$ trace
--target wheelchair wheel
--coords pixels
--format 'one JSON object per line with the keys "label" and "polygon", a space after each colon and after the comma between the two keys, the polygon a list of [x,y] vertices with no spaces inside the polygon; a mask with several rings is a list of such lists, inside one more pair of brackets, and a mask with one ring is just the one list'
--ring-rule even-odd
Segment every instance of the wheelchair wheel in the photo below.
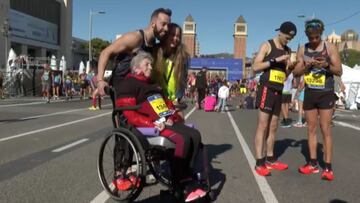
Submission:
{"label": "wheelchair wheel", "polygon": [[[114,199],[121,202],[132,202],[139,196],[145,184],[146,178],[146,162],[144,150],[140,142],[135,135],[132,134],[129,130],[122,128],[117,128],[112,131],[105,139],[101,145],[98,160],[98,174],[102,185],[106,192]],[[124,187],[124,182],[127,183]]]}
{"label": "wheelchair wheel", "polygon": [[149,170],[154,177],[158,181],[165,186],[169,188],[172,186],[172,181],[170,167],[169,162],[169,158],[168,154],[173,154],[174,152],[170,150],[166,151],[164,150],[150,149],[146,154],[148,162]]}

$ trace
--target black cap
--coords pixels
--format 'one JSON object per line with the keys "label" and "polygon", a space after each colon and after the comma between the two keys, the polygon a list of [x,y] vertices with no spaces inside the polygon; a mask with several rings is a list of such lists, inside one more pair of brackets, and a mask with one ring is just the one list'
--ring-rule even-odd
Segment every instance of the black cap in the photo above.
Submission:
{"label": "black cap", "polygon": [[282,23],[280,27],[281,28],[276,29],[276,31],[279,31],[285,34],[292,35],[290,36],[295,36],[297,32],[297,28],[296,28],[295,24],[291,23],[293,22],[287,21],[283,23]]}

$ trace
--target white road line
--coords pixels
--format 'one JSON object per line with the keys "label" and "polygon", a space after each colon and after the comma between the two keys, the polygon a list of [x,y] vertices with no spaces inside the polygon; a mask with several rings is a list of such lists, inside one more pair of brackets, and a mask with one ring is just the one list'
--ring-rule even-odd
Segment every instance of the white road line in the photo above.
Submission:
{"label": "white road line", "polygon": [[243,136],[233,118],[229,111],[227,113],[229,118],[236,134],[240,143],[241,146],[246,157],[251,170],[259,187],[264,199],[266,203],[278,203],[278,201],[270,186],[265,178],[261,176],[257,175],[254,169],[255,163],[255,159],[252,154]]}
{"label": "white road line", "polygon": [[[0,108],[10,107],[23,106],[27,106],[41,104],[46,104],[46,103],[45,99],[44,101],[37,102],[25,103],[18,104],[14,104],[0,105]],[[66,100],[59,100],[55,101],[51,101],[50,103],[56,103],[63,102]]]}
{"label": "white road line", "polygon": [[[105,190],[103,191],[99,194],[91,201],[89,202],[92,203],[103,203],[107,201],[110,197],[106,192]],[[196,108],[195,106],[192,110],[185,115],[185,121],[196,109]]]}
{"label": "white road line", "polygon": [[185,115],[185,121],[196,109],[196,107],[193,107],[193,109]]}
{"label": "white road line", "polygon": [[109,112],[105,113],[90,117],[73,121],[53,126],[28,132],[15,135],[3,138],[0,139],[0,142],[4,142],[5,141],[10,140],[21,137],[37,133],[42,132],[44,131],[53,129],[65,126],[70,125],[81,122],[97,118],[111,114],[113,112]]}
{"label": "white road line", "polygon": [[53,152],[60,152],[72,147],[87,141],[89,140],[88,138],[84,138],[84,139],[79,140],[70,144],[64,146],[54,150],[51,151]]}
{"label": "white road line", "polygon": [[334,121],[335,124],[345,127],[347,127],[360,131],[360,127],[355,126],[344,122],[338,121]]}
{"label": "white road line", "polygon": [[[67,111],[56,112],[54,113],[47,114],[43,114],[35,116],[25,117],[26,118],[21,118],[18,120],[25,120],[38,118],[51,116],[63,114],[79,111],[88,110],[88,108],[82,108],[80,109],[75,109]],[[108,104],[106,105],[102,105],[105,106],[112,106],[112,104]]]}
{"label": "white road line", "polygon": [[102,203],[107,201],[110,197],[106,192],[105,190],[103,191],[92,200],[91,199],[90,203]]}

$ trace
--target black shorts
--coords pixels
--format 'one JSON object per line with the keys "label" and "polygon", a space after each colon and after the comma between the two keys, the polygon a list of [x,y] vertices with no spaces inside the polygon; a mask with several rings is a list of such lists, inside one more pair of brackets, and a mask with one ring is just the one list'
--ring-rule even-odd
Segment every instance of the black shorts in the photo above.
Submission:
{"label": "black shorts", "polygon": [[292,97],[292,95],[290,94],[282,94],[282,97],[281,102],[284,103],[291,103]]}
{"label": "black shorts", "polygon": [[281,104],[282,92],[280,91],[274,90],[265,86],[260,86],[258,89],[257,97],[256,102],[256,107],[260,109],[263,112],[274,115],[279,116],[281,111]]}
{"label": "black shorts", "polygon": [[324,92],[318,91],[305,90],[304,100],[303,104],[303,108],[304,110],[321,109],[331,109],[333,108],[335,103],[335,99],[334,92],[332,91],[328,91]]}

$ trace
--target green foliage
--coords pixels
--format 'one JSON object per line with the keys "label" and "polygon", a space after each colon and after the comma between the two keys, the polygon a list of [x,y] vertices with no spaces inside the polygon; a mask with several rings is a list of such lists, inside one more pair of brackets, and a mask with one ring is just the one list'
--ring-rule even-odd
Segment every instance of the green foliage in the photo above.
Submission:
{"label": "green foliage", "polygon": [[[93,59],[97,61],[102,50],[104,49],[111,44],[111,42],[103,40],[99,38],[93,38],[91,41],[92,51],[92,55]],[[88,49],[88,43],[85,43],[81,45],[86,49],[87,51]]]}
{"label": "green foliage", "polygon": [[347,52],[347,57],[345,57],[344,51],[342,51],[338,54],[340,54],[341,62],[346,65],[350,67],[354,67],[356,64],[359,65],[360,65],[360,51],[352,50],[353,49],[348,49],[345,53]]}

